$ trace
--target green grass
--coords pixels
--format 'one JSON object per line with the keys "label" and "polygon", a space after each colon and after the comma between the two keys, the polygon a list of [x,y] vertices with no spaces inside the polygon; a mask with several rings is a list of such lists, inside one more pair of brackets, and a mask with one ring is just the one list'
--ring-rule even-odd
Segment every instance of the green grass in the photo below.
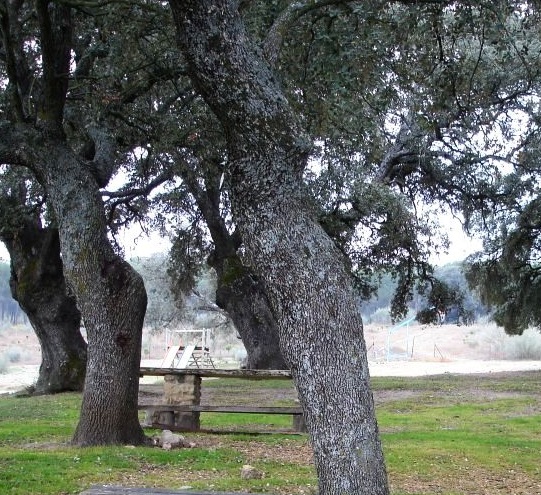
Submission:
{"label": "green grass", "polygon": [[245,380],[247,379],[231,378],[220,378],[216,379],[212,379],[204,380],[204,387],[209,388],[234,389],[239,388],[245,390],[253,388],[258,390],[265,389],[276,389],[291,388],[291,381],[287,379]]}
{"label": "green grass", "polygon": [[[381,408],[379,418],[381,425],[390,425],[393,431],[383,432],[383,439],[388,451],[387,455],[390,463],[395,456],[406,458],[411,455],[412,448],[418,451],[415,457],[418,472],[428,472],[435,453],[453,458],[467,458],[472,462],[493,470],[506,466],[510,469],[518,463],[525,472],[538,473],[539,463],[531,458],[528,454],[541,448],[541,435],[537,427],[541,419],[541,414],[525,417],[509,418],[509,411],[518,409],[525,401],[517,400],[504,400],[491,403],[489,407],[481,404],[467,404],[450,407],[422,407],[418,404],[395,404]],[[394,409],[398,405],[402,410]]]}
{"label": "green grass", "polygon": [[237,413],[233,414],[217,413],[201,413],[200,419],[201,427],[209,429],[237,429],[241,428],[247,430],[257,430],[266,427],[275,427],[282,430],[287,430],[292,428],[292,419],[291,415],[273,414],[256,414],[252,413],[248,414]]}
{"label": "green grass", "polygon": [[[541,449],[541,372],[515,375],[473,376],[445,376],[434,378],[377,378],[372,383],[378,405],[377,412],[393,495],[506,495],[510,493],[533,494],[540,493],[541,479],[539,456]],[[68,445],[77,422],[80,400],[79,394],[62,394],[48,397],[0,397],[0,493],[15,495],[60,495],[78,493],[93,484],[107,483],[131,486],[156,486],[174,489],[189,486],[195,489],[290,494],[313,493],[316,482],[314,471],[306,456],[310,451],[306,436],[267,435],[253,436],[239,433],[232,435],[190,435],[189,439],[197,444],[197,448],[169,451],[148,447],[97,447],[81,449]],[[202,414],[202,426],[210,428],[266,427],[287,428],[292,422],[288,415]],[[257,382],[226,383],[216,380],[207,384],[226,393],[250,383],[243,391],[248,394],[255,389],[278,390],[291,386],[288,382],[276,380],[280,385]],[[251,464],[265,473],[265,478],[257,480],[241,480],[239,475],[242,464]]]}
{"label": "green grass", "polygon": [[450,374],[422,377],[375,377],[371,379],[371,384],[374,391],[408,390],[413,391],[448,392],[460,393],[471,389],[480,390],[486,390],[494,392],[514,392],[534,394],[541,394],[541,372],[536,372],[518,373],[515,378],[510,378],[509,374],[496,373],[489,375],[454,375]]}

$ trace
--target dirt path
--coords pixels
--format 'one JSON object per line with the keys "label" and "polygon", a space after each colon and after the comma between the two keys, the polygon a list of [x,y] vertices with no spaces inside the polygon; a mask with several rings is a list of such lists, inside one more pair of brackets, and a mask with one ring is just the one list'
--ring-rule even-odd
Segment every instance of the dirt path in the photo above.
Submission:
{"label": "dirt path", "polygon": [[[541,370],[541,361],[480,360],[450,360],[448,361],[411,361],[369,362],[371,376],[399,376],[408,377],[448,374],[467,374],[508,372]],[[39,365],[11,365],[8,373],[0,374],[0,393],[12,393],[31,385],[37,380]]]}

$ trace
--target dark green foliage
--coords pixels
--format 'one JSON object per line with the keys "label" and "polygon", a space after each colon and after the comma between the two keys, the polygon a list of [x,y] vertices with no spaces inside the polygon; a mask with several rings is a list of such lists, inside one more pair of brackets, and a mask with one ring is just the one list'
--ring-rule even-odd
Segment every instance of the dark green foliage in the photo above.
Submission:
{"label": "dark green foliage", "polygon": [[[289,17],[277,67],[292,100],[304,117],[316,145],[313,154],[321,169],[307,173],[308,184],[322,211],[321,223],[350,259],[362,297],[368,297],[374,290],[374,274],[381,270],[391,272],[398,282],[392,315],[403,315],[417,283],[430,278],[429,253],[445,247],[445,240],[436,236],[439,205],[444,203],[453,211],[462,213],[468,223],[475,217],[486,217],[502,195],[523,189],[522,181],[504,180],[500,164],[517,160],[517,148],[508,145],[516,136],[512,122],[512,108],[524,109],[524,99],[537,81],[538,34],[536,28],[539,14],[515,2],[481,2],[475,6],[459,3],[450,8],[424,2],[413,5],[344,2],[312,8],[307,4],[285,8],[275,20],[275,26]],[[262,25],[267,27],[279,3],[269,4]],[[433,214],[419,214],[419,202],[435,204]],[[525,133],[534,138],[535,127],[528,127]],[[522,47],[521,55],[516,57],[517,43]],[[260,15],[263,8],[255,1]]]}
{"label": "dark green foliage", "polygon": [[443,323],[445,315],[452,306],[458,308],[459,315],[463,314],[464,310],[463,304],[464,300],[464,295],[457,286],[451,286],[446,283],[439,280],[433,280],[425,289],[422,293],[426,293],[427,306],[423,310],[419,311],[416,317],[417,321],[423,324],[434,323]]}
{"label": "dark green foliage", "polygon": [[[320,222],[347,258],[362,299],[373,296],[382,273],[391,274],[397,289],[390,306],[395,320],[405,314],[418,284],[433,276],[428,257],[445,245],[436,220],[442,203],[463,214],[469,227],[502,232],[501,240],[487,247],[490,256],[475,265],[473,279],[487,304],[497,307],[495,319],[513,333],[539,321],[537,256],[539,207],[533,204],[516,220],[516,208],[538,193],[540,137],[537,101],[539,89],[539,6],[522,2],[456,2],[450,7],[439,2],[298,2],[259,0],[241,3],[242,14],[259,49],[268,53],[269,35],[276,30],[282,38],[271,61],[292,105],[300,115],[314,145],[312,155],[319,165],[304,175]],[[175,287],[182,291],[193,289],[194,277],[219,242],[209,235],[209,218],[222,222],[231,236],[234,231],[228,197],[227,154],[223,131],[184,74],[184,61],[176,49],[169,10],[161,4],[142,2],[135,4],[101,4],[73,9],[78,26],[73,50],[76,69],[71,80],[65,112],[65,130],[70,144],[89,160],[96,151],[88,125],[104,120],[113,131],[120,158],[114,167],[127,173],[127,184],[121,191],[105,193],[108,220],[113,232],[135,220],[165,229],[172,214],[182,225],[167,229],[179,232],[173,248],[171,270]],[[27,15],[31,5],[23,2],[23,34],[28,40],[24,59],[29,71],[19,90],[23,120],[35,120],[43,91],[39,81],[40,64],[35,33],[35,16]],[[14,89],[10,84],[0,91],[0,117],[6,118]],[[153,181],[169,181],[175,174],[177,179],[160,197],[148,198]],[[214,208],[210,218],[201,200],[205,195]],[[0,74],[5,78],[9,69],[5,56],[0,63]],[[513,122],[517,109],[525,118],[519,127]],[[425,214],[418,205],[434,204],[434,210]],[[516,168],[513,173],[505,174],[503,164]],[[161,211],[150,219],[152,207]],[[490,218],[494,211],[498,216],[492,225]],[[508,255],[499,248],[505,242]]]}
{"label": "dark green foliage", "polygon": [[[535,56],[535,12],[522,10],[517,3],[480,2],[476,7],[459,3],[451,10],[427,3],[412,5],[339,2],[319,5],[256,1],[242,3],[243,15],[257,43],[266,51],[270,35],[276,27],[282,37],[274,67],[294,107],[301,115],[314,143],[313,158],[320,162],[319,170],[304,174],[312,196],[318,204],[320,222],[348,257],[361,297],[373,295],[377,273],[390,272],[398,283],[392,309],[395,319],[404,314],[418,282],[430,278],[429,255],[446,244],[437,235],[436,215],[419,213],[419,201],[443,203],[466,214],[466,219],[487,213],[500,191],[498,179],[501,175],[492,157],[508,158],[488,132],[493,123],[507,136],[512,132],[508,112],[529,90]],[[175,212],[187,218],[176,242],[173,269],[177,286],[190,287],[194,273],[212,250],[198,196],[203,191],[210,195],[220,217],[229,221],[227,175],[220,181],[228,161],[223,132],[176,66],[183,66],[171,46],[168,12],[146,5],[135,7],[105,7],[109,15],[100,20],[100,31],[108,34],[120,20],[129,18],[134,28],[106,38],[109,57],[98,58],[94,74],[99,75],[103,92],[115,96],[104,103],[122,124],[121,130],[149,151],[145,160],[126,160],[131,186],[144,184],[171,166],[183,180],[159,200],[165,213]],[[110,218],[116,226],[147,214],[152,202],[142,198],[127,204],[119,200],[110,201]],[[473,145],[472,136],[485,135],[485,150]],[[514,57],[515,37],[524,48],[522,57]],[[163,105],[158,113],[150,112],[154,100]],[[137,46],[126,58],[121,46]],[[519,183],[507,181],[507,189],[517,189]]]}
{"label": "dark green foliage", "polygon": [[[435,289],[431,290],[432,284],[419,285],[412,296],[412,301],[408,306],[408,311],[412,311],[416,307],[424,308],[418,311],[417,320],[425,323],[431,323],[438,322],[436,306],[440,305],[447,313],[445,323],[471,323],[478,318],[487,314],[487,310],[475,292],[470,289],[464,275],[462,262],[457,262],[435,267],[431,280],[434,285]],[[377,293],[369,300],[362,303],[362,311],[368,323],[371,316],[376,312],[391,308],[394,295],[396,291],[396,282],[389,273],[384,273],[374,280],[374,284],[378,286]],[[443,300],[444,304],[438,302]]]}
{"label": "dark green foliage", "polygon": [[468,267],[467,275],[469,284],[477,289],[483,303],[494,309],[493,317],[497,324],[503,327],[507,333],[520,335],[529,326],[539,327],[541,323],[541,266],[538,260],[538,254],[539,230],[523,226],[512,232],[502,236],[503,248],[500,255],[485,260],[480,254],[477,259],[473,258]]}
{"label": "dark green foliage", "polygon": [[181,300],[185,295],[190,293],[194,288],[196,284],[196,278],[199,273],[210,251],[208,240],[205,239],[205,234],[201,225],[197,224],[188,229],[179,229],[172,245],[169,256],[167,272],[170,278],[171,285],[171,289],[177,300]]}
{"label": "dark green foliage", "polygon": [[507,178],[507,182],[515,182],[520,184],[520,188],[516,188],[499,200],[499,207],[483,223],[477,218],[477,228],[486,227],[483,231],[484,243],[484,251],[468,259],[467,278],[470,286],[477,290],[482,301],[493,310],[493,319],[510,334],[520,334],[530,326],[541,327],[541,196],[539,190],[539,180],[538,139],[532,139],[527,145],[521,157],[521,168]]}

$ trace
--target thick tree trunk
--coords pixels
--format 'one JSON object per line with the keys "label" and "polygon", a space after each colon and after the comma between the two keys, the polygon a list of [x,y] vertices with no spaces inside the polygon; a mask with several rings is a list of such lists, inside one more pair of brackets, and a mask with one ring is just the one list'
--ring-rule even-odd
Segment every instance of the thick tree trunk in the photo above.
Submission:
{"label": "thick tree trunk", "polygon": [[142,444],[146,440],[138,419],[137,408],[142,329],[147,300],[143,280],[125,261],[115,254],[108,239],[102,202],[96,182],[86,167],[71,150],[60,142],[48,146],[48,153],[41,157],[39,172],[58,222],[63,259],[66,277],[76,294],[87,332],[88,342],[88,362],[80,420],[73,439],[74,443],[80,445],[115,444]]}
{"label": "thick tree trunk", "polygon": [[[104,186],[114,170],[116,147],[105,127],[98,129],[106,115],[102,112],[88,116],[87,123],[94,123],[85,129],[85,124],[72,132],[80,137],[88,133],[94,141],[93,159],[84,160],[68,146],[64,126],[64,116],[74,52],[74,38],[81,35],[73,30],[78,26],[71,6],[60,2],[38,1],[22,8],[21,2],[3,2],[2,21],[4,47],[10,60],[6,68],[13,95],[0,122],[0,163],[24,166],[32,170],[46,191],[48,204],[52,207],[58,226],[65,278],[76,296],[88,337],[88,358],[80,420],[73,441],[78,445],[144,443],[145,437],[139,422],[137,408],[142,328],[147,300],[143,282],[140,276],[114,252],[107,236],[107,228],[99,186]],[[27,70],[25,57],[27,38],[18,30],[30,15],[36,28],[30,37],[39,50],[40,72]],[[29,96],[21,93],[24,75],[31,80],[37,77],[29,115],[25,115],[22,97]]]}
{"label": "thick tree trunk", "polygon": [[236,254],[219,260],[214,259],[212,264],[218,275],[216,298],[217,305],[228,313],[240,336],[247,352],[246,369],[287,369],[286,364],[280,349],[278,327],[272,312],[268,298],[262,283],[256,275],[250,269],[245,266]]}
{"label": "thick tree trunk", "polygon": [[13,231],[4,228],[0,236],[8,249],[11,261],[11,273],[10,286],[12,295],[27,315],[40,343],[42,358],[38,379],[34,391],[37,395],[82,390],[86,371],[87,347],[80,331],[81,316],[77,306],[75,297],[67,290],[60,253],[58,231],[53,228],[42,228],[38,220],[27,217],[14,219],[18,227]]}
{"label": "thick tree trunk", "polygon": [[[237,253],[240,247],[240,237],[230,233],[221,215],[220,204],[220,176],[217,170],[210,169],[204,180],[205,189],[193,172],[186,168],[179,172],[194,198],[210,232],[215,248],[208,260],[209,265],[215,269],[217,276],[216,304],[228,313],[238,332],[247,351],[246,367],[250,369],[283,369],[287,367],[280,349],[278,327],[262,282],[252,270],[245,266]],[[203,168],[209,164],[202,164]]]}
{"label": "thick tree trunk", "polygon": [[228,137],[234,215],[246,249],[246,257],[263,282],[278,322],[282,349],[294,377],[313,445],[321,495],[339,494],[388,495],[386,473],[371,393],[361,317],[351,280],[341,255],[316,221],[302,189],[302,172],[306,165],[309,142],[268,66],[255,54],[233,0],[170,0],[181,46],[187,60],[192,80],[223,125]]}

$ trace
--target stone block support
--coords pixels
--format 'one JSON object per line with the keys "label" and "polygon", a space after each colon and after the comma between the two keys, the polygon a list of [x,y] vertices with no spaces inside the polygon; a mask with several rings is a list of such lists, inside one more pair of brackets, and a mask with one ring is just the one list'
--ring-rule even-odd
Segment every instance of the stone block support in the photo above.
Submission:
{"label": "stone block support", "polygon": [[[201,377],[193,375],[164,375],[164,395],[165,403],[173,405],[199,405],[201,397]],[[199,430],[200,424],[200,412],[186,413],[182,413],[176,412],[174,418],[174,425],[177,427],[190,430]]]}

